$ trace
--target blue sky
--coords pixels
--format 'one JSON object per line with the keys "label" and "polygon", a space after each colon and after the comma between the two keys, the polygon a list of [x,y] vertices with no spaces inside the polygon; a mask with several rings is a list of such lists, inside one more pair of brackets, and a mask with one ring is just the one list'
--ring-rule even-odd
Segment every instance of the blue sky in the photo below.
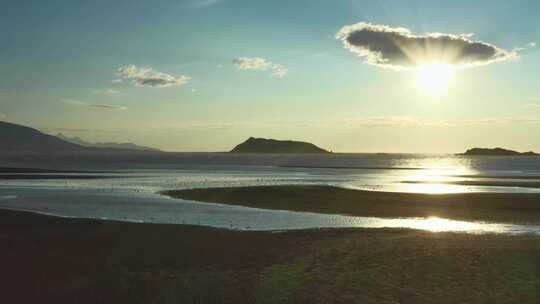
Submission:
{"label": "blue sky", "polygon": [[[0,114],[4,120],[33,126],[52,134],[60,132],[93,141],[131,141],[174,151],[223,151],[250,136],[307,140],[336,151],[359,152],[456,152],[471,146],[502,146],[522,150],[540,150],[540,142],[534,140],[540,133],[540,49],[533,44],[540,42],[540,1],[259,1],[228,0],[158,1],[63,1],[20,1],[3,4],[0,14],[0,38],[3,42],[0,52],[0,70],[5,74],[0,84]],[[455,71],[443,90],[435,94],[419,86],[417,71],[389,69],[370,64],[346,48],[335,36],[344,26],[362,22],[393,28],[404,27],[416,35],[436,32],[450,35],[473,34],[470,38],[516,54],[516,58]],[[134,68],[121,74],[119,68],[130,66]]]}

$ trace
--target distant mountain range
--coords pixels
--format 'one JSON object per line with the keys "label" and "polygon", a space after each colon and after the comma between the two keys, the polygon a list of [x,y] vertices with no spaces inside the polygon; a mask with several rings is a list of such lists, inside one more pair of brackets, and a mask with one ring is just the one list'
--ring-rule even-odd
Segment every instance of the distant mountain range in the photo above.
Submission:
{"label": "distant mountain range", "polygon": [[30,127],[4,122],[0,122],[0,150],[7,151],[21,151],[44,152],[67,151],[73,152],[78,151],[83,151],[88,149],[79,145],[68,142],[54,136],[48,135]]}
{"label": "distant mountain range", "polygon": [[244,142],[238,145],[229,152],[234,153],[300,153],[304,154],[311,153],[332,153],[311,143],[297,141],[268,139],[251,137]]}
{"label": "distant mountain range", "polygon": [[494,149],[486,148],[473,148],[468,150],[464,153],[460,155],[466,155],[473,156],[477,155],[484,156],[535,156],[540,155],[531,151],[527,152],[523,152],[523,153],[511,150],[509,150],[501,148],[492,148]]}
{"label": "distant mountain range", "polygon": [[86,147],[100,148],[113,149],[130,150],[145,151],[160,152],[159,149],[143,146],[132,143],[119,143],[111,142],[103,143],[99,142],[95,143],[88,142],[84,140],[79,137],[70,137],[66,136],[60,133],[56,136],[65,141]]}
{"label": "distant mountain range", "polygon": [[[0,151],[17,152],[49,153],[62,152],[113,152],[117,151],[158,152],[162,152],[157,149],[138,145],[131,143],[117,143],[113,142],[105,143],[94,143],[88,142],[78,137],[72,137],[66,136],[60,133],[56,136],[49,135],[32,128],[16,124],[0,121]],[[244,142],[238,145],[229,152],[236,153],[296,153],[300,154],[315,153],[332,153],[313,144],[299,141],[267,139],[251,137]]]}
{"label": "distant mountain range", "polygon": [[32,128],[16,124],[4,122],[0,122],[0,151],[35,152],[45,153],[52,152],[68,152],[117,151],[136,151],[159,152],[159,150],[151,148],[140,146],[130,143],[99,143],[95,144],[86,142],[79,138],[70,138],[59,134],[60,137],[49,135]]}

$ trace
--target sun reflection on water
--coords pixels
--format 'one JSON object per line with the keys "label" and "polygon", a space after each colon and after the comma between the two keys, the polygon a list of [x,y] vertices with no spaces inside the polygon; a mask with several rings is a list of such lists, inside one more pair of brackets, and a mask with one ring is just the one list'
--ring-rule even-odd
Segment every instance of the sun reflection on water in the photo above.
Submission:
{"label": "sun reflection on water", "polygon": [[437,194],[450,193],[458,193],[467,192],[467,187],[465,186],[452,184],[450,183],[463,180],[462,176],[470,175],[474,172],[466,167],[453,164],[448,164],[444,162],[436,163],[429,163],[427,169],[418,170],[410,174],[404,175],[400,181],[404,183],[402,186],[405,192]]}
{"label": "sun reflection on water", "polygon": [[502,224],[478,222],[471,222],[454,220],[435,217],[430,217],[426,218],[415,218],[393,219],[386,221],[379,222],[377,226],[379,228],[383,227],[394,228],[406,228],[424,230],[434,232],[455,232],[478,233],[511,233],[512,231],[511,226]]}
{"label": "sun reflection on water", "polygon": [[412,227],[419,229],[431,231],[435,232],[448,231],[473,231],[478,230],[481,226],[473,222],[469,222],[452,220],[435,217],[429,217],[423,220],[419,220],[416,225],[412,225]]}
{"label": "sun reflection on water", "polygon": [[462,193],[468,191],[466,186],[446,184],[442,183],[409,183],[401,185],[404,187],[405,192],[418,193],[434,194],[455,193]]}

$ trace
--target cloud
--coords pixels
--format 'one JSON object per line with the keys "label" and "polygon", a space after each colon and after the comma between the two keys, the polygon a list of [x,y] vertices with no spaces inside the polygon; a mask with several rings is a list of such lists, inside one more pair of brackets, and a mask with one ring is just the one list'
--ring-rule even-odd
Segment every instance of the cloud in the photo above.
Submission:
{"label": "cloud", "polygon": [[[361,127],[408,127],[412,126],[425,127],[459,127],[476,126],[491,125],[514,124],[540,124],[540,118],[536,117],[487,117],[475,119],[438,120],[424,120],[408,116],[377,116],[375,117],[370,117],[347,119],[343,122],[350,126]],[[327,125],[333,125],[330,121]]]}
{"label": "cloud", "polygon": [[46,128],[44,129],[49,130],[61,132],[70,132],[83,133],[81,132],[88,133],[119,133],[123,131],[114,130],[110,130],[92,129],[70,128]]}
{"label": "cloud", "polygon": [[523,105],[524,110],[525,109],[534,110],[540,110],[540,104],[538,103],[531,103]]}
{"label": "cloud", "polygon": [[147,87],[160,88],[185,85],[192,78],[185,75],[175,76],[161,72],[155,70],[150,67],[144,67],[140,68],[134,65],[127,65],[121,67],[117,69],[117,75],[122,78],[130,81],[134,85],[140,87]]}
{"label": "cloud", "polygon": [[234,59],[233,58],[233,63],[238,69],[243,70],[267,71],[271,71],[271,77],[282,78],[287,74],[288,70],[284,65],[278,64],[273,63],[263,58],[257,57],[239,57]]}
{"label": "cloud", "polygon": [[494,124],[536,124],[540,123],[540,118],[534,117],[496,117],[492,118],[484,118],[476,120],[470,120],[460,121],[462,125],[471,125]]}
{"label": "cloud", "polygon": [[[160,124],[159,128],[173,129],[195,131],[227,131],[233,129],[239,129],[244,130],[262,126],[267,127],[275,126],[277,124],[274,122],[234,121],[224,121],[202,122],[192,121],[194,122],[179,122]],[[150,128],[156,127],[155,124],[147,127]]]}
{"label": "cloud", "polygon": [[88,107],[95,108],[107,109],[116,110],[123,110],[127,109],[126,107],[122,106],[115,105],[99,104],[89,104]]}
{"label": "cloud", "polygon": [[521,47],[518,47],[514,48],[514,52],[520,52],[525,51],[532,48],[536,47],[536,42],[530,42]]}
{"label": "cloud", "polygon": [[119,92],[118,90],[109,88],[110,89],[100,89],[94,90],[94,94],[110,94],[115,95],[113,94],[118,94]]}
{"label": "cloud", "polygon": [[407,116],[377,116],[375,117],[370,117],[359,119],[351,120],[348,122],[355,124],[365,126],[404,126],[415,125],[420,124],[416,118]]}
{"label": "cloud", "polygon": [[128,108],[124,106],[115,105],[101,104],[95,104],[87,103],[82,101],[71,99],[60,99],[61,102],[77,106],[91,108],[97,109],[114,110],[125,110]]}
{"label": "cloud", "polygon": [[224,2],[224,0],[195,0],[197,1],[193,1],[191,5],[193,7],[206,7],[218,4]]}
{"label": "cloud", "polygon": [[413,69],[421,65],[430,64],[449,64],[459,68],[465,68],[490,64],[520,57],[517,51],[508,51],[491,44],[471,39],[472,34],[462,34],[458,35],[439,33],[428,33],[419,35],[413,34],[408,28],[394,27],[361,22],[356,24],[345,26],[334,36],[342,42],[345,48],[359,56],[368,64],[386,68],[398,69]]}

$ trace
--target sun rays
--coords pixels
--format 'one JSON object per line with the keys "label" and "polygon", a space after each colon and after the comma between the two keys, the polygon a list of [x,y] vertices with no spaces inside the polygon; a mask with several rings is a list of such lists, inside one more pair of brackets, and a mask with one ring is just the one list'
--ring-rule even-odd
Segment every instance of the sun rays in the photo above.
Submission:
{"label": "sun rays", "polygon": [[419,89],[424,92],[428,94],[433,95],[439,94],[446,91],[453,77],[455,69],[452,65],[448,64],[428,64],[419,66],[416,72],[416,82]]}

